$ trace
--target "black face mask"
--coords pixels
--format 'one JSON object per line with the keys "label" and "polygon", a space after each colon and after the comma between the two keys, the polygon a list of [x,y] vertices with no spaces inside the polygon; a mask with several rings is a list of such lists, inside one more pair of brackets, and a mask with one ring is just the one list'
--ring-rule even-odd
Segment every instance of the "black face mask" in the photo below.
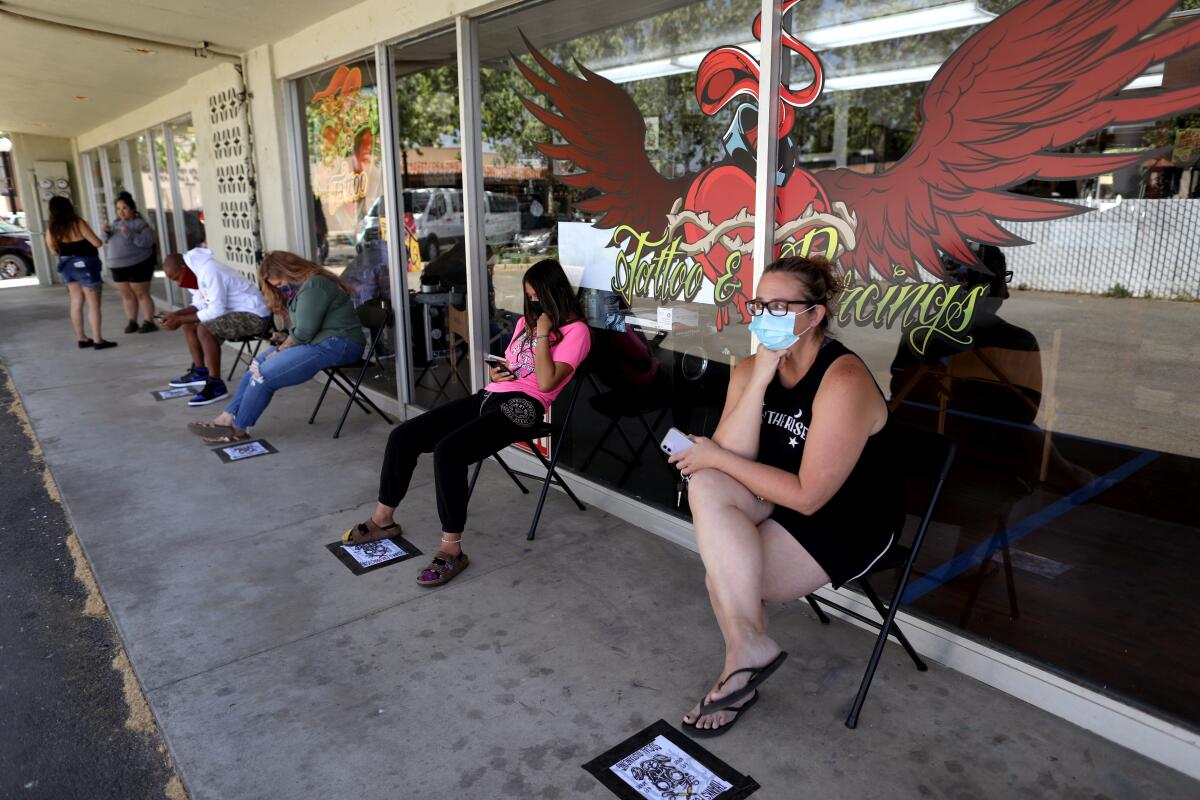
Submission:
{"label": "black face mask", "polygon": [[529,307],[532,314],[535,318],[541,316],[544,310],[542,303],[538,300],[529,300]]}

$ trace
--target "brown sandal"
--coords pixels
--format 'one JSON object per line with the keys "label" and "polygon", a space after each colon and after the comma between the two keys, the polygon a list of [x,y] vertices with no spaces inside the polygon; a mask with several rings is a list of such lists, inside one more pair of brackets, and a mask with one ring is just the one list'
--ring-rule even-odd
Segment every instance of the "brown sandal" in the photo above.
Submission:
{"label": "brown sandal", "polygon": [[451,555],[439,550],[432,561],[418,576],[417,583],[423,586],[438,586],[447,583],[464,570],[469,565],[469,559],[463,551],[456,555]]}
{"label": "brown sandal", "polygon": [[205,444],[212,445],[224,445],[241,443],[250,441],[252,437],[248,432],[231,429],[230,432],[214,436],[205,436],[202,440]]}
{"label": "brown sandal", "polygon": [[202,436],[227,435],[232,435],[235,431],[234,427],[230,425],[221,425],[211,421],[196,421],[188,423],[187,427],[190,432]]}
{"label": "brown sandal", "polygon": [[341,538],[342,544],[357,545],[369,543],[382,539],[394,537],[402,533],[400,525],[394,522],[386,526],[380,526],[368,517],[367,522],[358,524],[344,533]]}

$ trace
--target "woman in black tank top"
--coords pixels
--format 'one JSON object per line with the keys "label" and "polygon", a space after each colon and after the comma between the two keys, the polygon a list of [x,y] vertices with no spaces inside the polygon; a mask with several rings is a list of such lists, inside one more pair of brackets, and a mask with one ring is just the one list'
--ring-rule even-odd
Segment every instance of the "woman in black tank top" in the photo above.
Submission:
{"label": "woman in black tank top", "polygon": [[903,498],[887,475],[882,434],[889,420],[883,395],[861,359],[825,334],[831,304],[839,287],[829,264],[821,259],[787,258],[768,266],[750,303],[751,329],[762,343],[755,355],[738,366],[732,375],[721,420],[712,438],[694,437],[693,447],[671,458],[689,479],[689,500],[710,599],[726,644],[724,666],[712,691],[684,717],[684,726],[696,735],[711,736],[725,732],[758,697],[757,687],[787,656],[768,635],[764,603],[795,600],[830,582],[836,587],[863,574],[891,548],[903,522]]}
{"label": "woman in black tank top", "polygon": [[[46,245],[58,260],[57,269],[68,290],[70,301],[70,316],[79,347],[99,350],[115,347],[116,343],[104,340],[101,335],[101,263],[98,251],[101,241],[85,220],[78,216],[69,198],[56,196],[49,200],[49,221],[45,235]],[[86,302],[92,337],[87,339],[84,332],[83,311]]]}

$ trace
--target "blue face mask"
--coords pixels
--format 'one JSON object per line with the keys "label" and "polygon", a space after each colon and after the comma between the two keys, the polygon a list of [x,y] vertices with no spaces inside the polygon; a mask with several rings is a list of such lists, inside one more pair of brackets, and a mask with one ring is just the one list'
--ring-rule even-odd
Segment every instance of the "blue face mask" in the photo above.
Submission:
{"label": "blue face mask", "polygon": [[[763,313],[752,318],[749,326],[751,331],[758,339],[763,346],[771,350],[783,350],[789,348],[798,341],[800,337],[813,328],[812,324],[799,334],[794,333],[795,323],[797,316],[797,312],[789,312],[782,316],[776,316],[772,315],[764,309]],[[814,304],[800,313],[805,313],[815,307]]]}

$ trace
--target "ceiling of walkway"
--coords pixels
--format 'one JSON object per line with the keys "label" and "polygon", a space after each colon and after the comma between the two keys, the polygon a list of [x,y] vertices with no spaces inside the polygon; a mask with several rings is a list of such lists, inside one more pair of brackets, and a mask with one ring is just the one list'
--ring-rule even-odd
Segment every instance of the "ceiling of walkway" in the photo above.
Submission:
{"label": "ceiling of walkway", "polygon": [[149,2],[104,0],[23,0],[0,3],[0,11],[26,12],[76,26],[121,32],[153,41],[145,42],[95,35],[65,26],[25,20],[0,12],[0,51],[4,55],[0,78],[0,130],[52,136],[74,136],[131,111],[185,84],[187,80],[220,62],[197,57],[187,50],[155,45],[156,41],[193,45],[207,41],[215,50],[238,53],[284,38],[340,10],[354,5],[360,0],[287,0],[283,2],[249,2],[242,0],[153,0]]}

